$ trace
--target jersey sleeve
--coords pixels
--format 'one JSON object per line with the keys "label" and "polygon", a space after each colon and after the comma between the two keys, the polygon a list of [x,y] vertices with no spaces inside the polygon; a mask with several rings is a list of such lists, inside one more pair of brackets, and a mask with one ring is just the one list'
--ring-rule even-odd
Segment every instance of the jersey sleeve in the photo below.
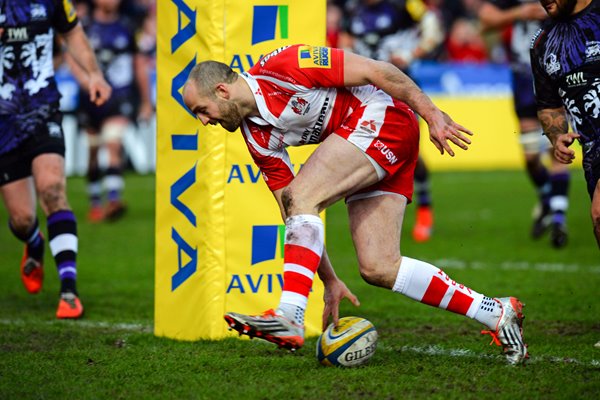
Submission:
{"label": "jersey sleeve", "polygon": [[72,0],[55,0],[55,11],[53,17],[53,25],[57,32],[61,33],[65,33],[71,30],[77,25],[79,21],[77,15],[76,10],[73,4]]}
{"label": "jersey sleeve", "polygon": [[287,150],[282,146],[274,150],[269,148],[270,134],[271,126],[260,126],[249,121],[244,121],[241,128],[244,139],[251,155],[255,163],[259,168],[265,182],[271,191],[274,191],[286,187],[294,178],[293,167]]}
{"label": "jersey sleeve", "polygon": [[531,65],[534,82],[534,89],[538,110],[552,108],[559,108],[563,106],[562,100],[559,95],[559,89],[555,81],[550,78],[546,72],[543,65],[543,55],[539,49],[539,44],[542,38],[539,36],[544,34],[538,32],[538,37],[532,42],[532,46],[530,51]]}
{"label": "jersey sleeve", "polygon": [[301,45],[295,45],[276,50],[264,57],[249,71],[253,75],[264,75],[286,80],[290,83],[310,88],[321,87],[344,87],[344,52],[340,49],[319,46]]}

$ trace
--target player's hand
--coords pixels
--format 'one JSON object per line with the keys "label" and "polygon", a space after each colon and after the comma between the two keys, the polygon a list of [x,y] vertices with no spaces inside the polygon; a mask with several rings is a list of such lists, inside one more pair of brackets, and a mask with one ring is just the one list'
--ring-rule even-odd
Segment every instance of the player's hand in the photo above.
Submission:
{"label": "player's hand", "polygon": [[151,118],[154,112],[151,102],[145,101],[140,104],[138,115],[138,119],[142,121],[149,121]]}
{"label": "player's hand", "polygon": [[101,73],[98,73],[90,75],[88,83],[88,90],[90,97],[90,101],[97,106],[104,104],[109,98],[112,92],[112,88],[106,81]]}
{"label": "player's hand", "polygon": [[556,139],[554,146],[554,154],[556,159],[560,162],[566,164],[572,163],[575,156],[575,151],[569,148],[573,143],[575,139],[580,137],[580,135],[576,133],[571,132],[559,135]]}
{"label": "player's hand", "polygon": [[455,155],[453,150],[448,141],[453,143],[464,150],[468,150],[468,145],[471,144],[471,140],[463,134],[474,135],[471,131],[452,120],[448,114],[440,111],[435,117],[428,121],[430,135],[430,139],[443,156],[445,150],[451,157]]}
{"label": "player's hand", "polygon": [[347,287],[341,280],[337,279],[328,282],[325,286],[324,299],[325,305],[322,318],[322,328],[323,332],[328,326],[329,316],[332,316],[332,321],[337,327],[339,319],[339,303],[345,298],[349,299],[352,304],[358,307],[360,303],[358,299]]}

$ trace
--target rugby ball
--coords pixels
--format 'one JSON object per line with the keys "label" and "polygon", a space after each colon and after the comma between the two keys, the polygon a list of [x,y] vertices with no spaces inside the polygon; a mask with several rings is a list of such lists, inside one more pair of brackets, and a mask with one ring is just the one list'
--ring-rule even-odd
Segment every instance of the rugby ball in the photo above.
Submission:
{"label": "rugby ball", "polygon": [[316,355],[320,364],[327,366],[337,366],[352,367],[362,365],[369,361],[374,354],[376,349],[378,336],[377,332],[373,324],[364,318],[351,316],[340,318],[337,328],[332,322],[320,336],[317,342]]}

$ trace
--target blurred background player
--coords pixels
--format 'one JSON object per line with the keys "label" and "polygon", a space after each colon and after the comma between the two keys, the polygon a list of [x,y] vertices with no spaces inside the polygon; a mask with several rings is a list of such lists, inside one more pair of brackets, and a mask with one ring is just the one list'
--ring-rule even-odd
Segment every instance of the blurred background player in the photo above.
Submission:
{"label": "blurred background player", "polygon": [[[147,69],[147,58],[138,51],[135,34],[135,23],[121,15],[121,0],[94,0],[87,6],[89,10],[84,27],[102,70],[113,89],[113,94],[110,100],[101,107],[97,108],[90,104],[86,96],[80,96],[80,122],[87,132],[89,148],[89,159],[87,176],[90,205],[88,219],[93,222],[119,219],[127,209],[122,197],[125,184],[123,177],[124,162],[122,141],[126,131],[135,120],[149,120],[153,113]],[[106,170],[101,170],[99,151],[102,146],[107,150],[108,164]],[[78,81],[82,82],[81,70],[71,59],[67,59],[72,71]],[[103,197],[106,192],[106,205]]]}
{"label": "blurred background player", "polygon": [[566,213],[568,208],[568,192],[570,176],[567,167],[556,160],[550,151],[551,164],[549,172],[541,159],[550,146],[546,138],[542,136],[542,130],[538,120],[529,53],[529,49],[532,37],[541,26],[541,21],[546,18],[546,13],[538,2],[522,0],[484,0],[479,10],[479,16],[483,30],[509,30],[509,52],[513,81],[513,95],[515,111],[519,122],[520,140],[524,153],[527,173],[537,190],[539,201],[533,212],[533,224],[530,235],[535,239],[539,239],[549,228],[551,244],[556,248],[564,247],[567,243]]}
{"label": "blurred background player", "polygon": [[[343,29],[339,36],[338,47],[349,49],[356,53],[374,59],[390,62],[409,75],[411,65],[418,60],[434,58],[444,41],[444,32],[438,12],[420,0],[351,0],[345,3]],[[430,240],[434,221],[428,168],[420,155],[415,170],[414,181],[417,207],[415,224],[412,231],[413,239],[418,242]]]}
{"label": "blurred background player", "polygon": [[60,96],[54,75],[54,57],[55,33],[59,33],[72,56],[84,72],[83,80],[91,103],[101,106],[110,95],[111,88],[104,80],[71,1],[37,0],[36,1],[0,2],[0,53],[2,57],[0,77],[0,192],[9,215],[9,228],[16,237],[26,243],[21,265],[21,275],[24,286],[29,293],[37,293],[42,289],[45,240],[39,229],[36,208],[36,196],[46,217],[49,245],[56,264],[61,283],[59,303],[56,318],[80,318],[84,311],[76,286],[77,271],[76,258],[78,250],[77,222],[67,199],[64,156],[65,144],[59,105]]}

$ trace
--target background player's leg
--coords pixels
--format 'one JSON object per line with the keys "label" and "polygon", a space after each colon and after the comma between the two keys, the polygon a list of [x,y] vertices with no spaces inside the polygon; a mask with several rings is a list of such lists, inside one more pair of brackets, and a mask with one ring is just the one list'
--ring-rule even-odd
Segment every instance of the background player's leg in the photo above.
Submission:
{"label": "background player's leg", "polygon": [[91,128],[87,128],[88,148],[88,152],[89,156],[87,174],[87,188],[90,205],[90,208],[88,212],[88,220],[91,222],[98,222],[102,221],[104,217],[103,198],[102,173],[99,164],[98,156],[101,143],[101,139],[98,132]]}
{"label": "background player's leg", "polygon": [[429,172],[423,158],[419,155],[414,173],[415,195],[415,201],[417,206],[416,213],[416,219],[412,234],[413,234],[413,239],[418,242],[424,242],[430,239],[432,233],[434,220],[433,219],[433,213],[430,184]]}
{"label": "background player's leg", "polygon": [[108,203],[106,208],[105,217],[110,220],[115,220],[123,216],[126,210],[126,207],[122,197],[125,186],[125,182],[123,178],[123,150],[122,141],[128,121],[125,117],[117,116],[106,120],[102,128],[102,136],[109,154],[109,165],[104,178],[104,186],[107,191]]}

